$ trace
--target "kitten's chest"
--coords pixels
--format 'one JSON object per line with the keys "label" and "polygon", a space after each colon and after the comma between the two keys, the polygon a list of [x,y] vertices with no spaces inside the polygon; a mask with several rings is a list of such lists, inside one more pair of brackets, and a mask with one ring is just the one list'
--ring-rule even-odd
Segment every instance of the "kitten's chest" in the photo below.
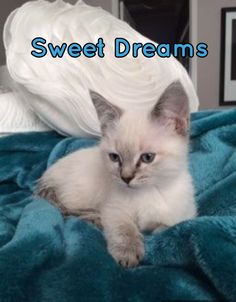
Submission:
{"label": "kitten's chest", "polygon": [[164,224],[165,222],[165,217],[168,215],[169,209],[165,199],[160,193],[157,189],[153,188],[145,192],[143,192],[138,195],[138,199],[136,199],[135,214],[139,228],[143,231],[151,231],[157,228],[160,224]]}

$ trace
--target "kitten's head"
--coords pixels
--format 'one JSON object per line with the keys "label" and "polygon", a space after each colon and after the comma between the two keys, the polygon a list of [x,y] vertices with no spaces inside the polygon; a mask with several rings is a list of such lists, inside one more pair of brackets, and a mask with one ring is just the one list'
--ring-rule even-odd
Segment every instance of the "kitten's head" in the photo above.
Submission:
{"label": "kitten's head", "polygon": [[137,188],[154,184],[162,183],[174,178],[186,167],[187,161],[186,157],[187,153],[189,114],[189,105],[188,98],[180,82],[173,82],[163,93],[153,108],[145,110],[124,111],[120,108],[112,104],[95,92],[91,92],[91,97],[95,107],[101,125],[102,135],[101,148],[104,158],[105,164],[114,180],[120,185],[132,188]]}

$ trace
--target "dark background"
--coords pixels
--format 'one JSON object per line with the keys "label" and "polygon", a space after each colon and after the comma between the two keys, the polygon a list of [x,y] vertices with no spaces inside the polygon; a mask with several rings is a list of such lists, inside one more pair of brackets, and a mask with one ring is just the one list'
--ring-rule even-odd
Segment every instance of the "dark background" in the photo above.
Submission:
{"label": "dark background", "polygon": [[156,42],[163,43],[178,43],[189,42],[189,0],[148,0],[144,1],[140,0],[123,0],[130,14],[134,21],[137,30],[144,35]]}
{"label": "dark background", "polygon": [[[189,43],[189,0],[145,0],[147,1],[139,0],[124,0],[125,5],[129,12],[134,22],[136,30],[145,36],[156,42],[161,43]],[[178,58],[185,67],[189,69],[189,58],[182,58]]]}

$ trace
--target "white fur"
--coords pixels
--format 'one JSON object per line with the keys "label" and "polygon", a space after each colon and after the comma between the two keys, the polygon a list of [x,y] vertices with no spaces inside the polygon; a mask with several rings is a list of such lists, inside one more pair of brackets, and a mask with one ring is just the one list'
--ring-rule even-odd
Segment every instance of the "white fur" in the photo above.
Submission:
{"label": "white fur", "polygon": [[[57,197],[69,212],[79,209],[93,208],[100,211],[102,223],[108,242],[108,247],[112,255],[124,265],[133,266],[139,261],[133,256],[136,252],[141,259],[143,254],[143,249],[138,230],[153,230],[160,225],[171,226],[175,224],[194,217],[196,213],[193,188],[187,162],[187,144],[184,138],[174,134],[171,130],[164,129],[162,125],[152,124],[148,121],[144,114],[127,112],[121,118],[114,130],[106,137],[102,141],[100,146],[82,150],[73,153],[60,160],[45,172],[42,178],[43,183],[56,189]],[[111,162],[108,156],[108,152],[119,152],[116,148],[117,141],[121,148],[132,148],[136,158],[143,152],[157,152],[154,164],[146,164],[139,174],[148,176],[144,182],[138,180],[139,173],[131,182],[129,186],[120,179],[116,163]],[[126,258],[123,254],[127,253],[126,249],[119,250],[125,237],[117,231],[123,225],[132,226],[134,234],[128,238],[137,238],[123,244],[127,246],[139,242],[136,251],[129,252]]]}
{"label": "white fur", "polygon": [[[60,203],[69,212],[86,209],[95,210],[100,213],[101,221],[108,243],[108,249],[115,259],[125,266],[135,266],[143,256],[144,252],[142,237],[140,231],[154,230],[163,226],[171,226],[196,216],[196,207],[194,201],[194,192],[191,177],[188,171],[187,155],[188,151],[188,139],[186,135],[177,134],[173,118],[166,120],[162,118],[150,118],[149,110],[122,113],[116,108],[98,99],[96,95],[95,104],[98,108],[98,113],[104,115],[102,120],[110,123],[103,137],[99,146],[75,152],[60,160],[46,171],[41,180],[44,187],[53,188]],[[142,153],[156,153],[153,163],[143,163],[136,165]],[[129,184],[125,183],[121,178],[122,173],[129,174],[135,172],[135,175]],[[111,161],[108,154],[116,152],[122,159],[122,164]],[[163,98],[169,107],[169,90]],[[170,90],[176,89],[179,85],[175,84]],[[111,110],[113,115],[107,114],[106,110]],[[185,128],[186,122],[181,124]],[[179,94],[181,98],[185,95]],[[109,121],[111,115],[113,120]]]}

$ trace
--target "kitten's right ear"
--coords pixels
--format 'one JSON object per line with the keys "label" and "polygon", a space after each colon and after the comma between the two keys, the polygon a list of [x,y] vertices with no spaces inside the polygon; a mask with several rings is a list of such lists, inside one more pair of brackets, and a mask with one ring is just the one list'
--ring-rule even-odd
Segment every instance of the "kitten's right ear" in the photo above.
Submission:
{"label": "kitten's right ear", "polygon": [[90,90],[90,94],[91,98],[96,110],[98,118],[100,122],[101,126],[102,134],[104,134],[106,130],[114,125],[116,121],[120,119],[120,118],[123,113],[122,109],[112,104],[108,101],[102,96],[96,92]]}

